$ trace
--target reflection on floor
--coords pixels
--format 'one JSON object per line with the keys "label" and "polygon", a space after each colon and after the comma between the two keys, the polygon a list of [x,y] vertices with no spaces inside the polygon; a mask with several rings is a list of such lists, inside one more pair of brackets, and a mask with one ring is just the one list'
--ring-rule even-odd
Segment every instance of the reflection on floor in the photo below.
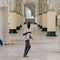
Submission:
{"label": "reflection on floor", "polygon": [[[22,57],[23,56],[23,52],[24,52],[24,40],[23,40],[23,36],[22,35],[23,33],[22,32],[23,32],[23,28],[20,31],[18,31],[18,34],[9,34],[9,40],[11,42],[19,43],[20,44],[10,45],[8,46],[8,45],[7,46],[2,46],[0,47],[0,60],[60,60],[60,34],[59,33],[60,33],[59,29],[57,29],[57,37],[48,37],[46,36],[46,32],[42,32],[41,29],[39,29],[36,25],[32,25],[32,35],[35,39],[34,41],[31,40],[31,45],[32,46],[30,51],[28,55],[29,55],[29,58],[24,58]],[[23,27],[24,27],[24,26]]]}

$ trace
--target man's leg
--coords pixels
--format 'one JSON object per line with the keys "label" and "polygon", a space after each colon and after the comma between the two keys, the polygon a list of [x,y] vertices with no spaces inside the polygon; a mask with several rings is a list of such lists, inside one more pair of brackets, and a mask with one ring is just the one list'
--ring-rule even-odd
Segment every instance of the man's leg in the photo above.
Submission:
{"label": "man's leg", "polygon": [[25,41],[26,44],[25,45],[24,57],[26,57],[31,47],[30,44],[29,40]]}
{"label": "man's leg", "polygon": [[26,56],[27,44],[26,40],[25,42],[25,45],[24,56]]}
{"label": "man's leg", "polygon": [[27,55],[31,47],[30,44],[29,39],[27,42],[27,46],[26,55]]}
{"label": "man's leg", "polygon": [[25,41],[25,47],[24,56],[25,58],[28,48],[28,40]]}

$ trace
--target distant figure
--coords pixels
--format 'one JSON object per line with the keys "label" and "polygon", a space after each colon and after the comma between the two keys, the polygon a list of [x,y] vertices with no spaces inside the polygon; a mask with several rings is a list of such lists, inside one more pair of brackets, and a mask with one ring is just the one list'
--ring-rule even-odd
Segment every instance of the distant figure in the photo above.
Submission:
{"label": "distant figure", "polygon": [[3,45],[3,42],[0,38],[0,45]]}
{"label": "distant figure", "polygon": [[24,31],[23,35],[25,38],[25,49],[23,57],[29,57],[27,55],[31,47],[30,43],[30,39],[32,39],[31,34],[30,22],[27,23],[27,28],[24,29]]}

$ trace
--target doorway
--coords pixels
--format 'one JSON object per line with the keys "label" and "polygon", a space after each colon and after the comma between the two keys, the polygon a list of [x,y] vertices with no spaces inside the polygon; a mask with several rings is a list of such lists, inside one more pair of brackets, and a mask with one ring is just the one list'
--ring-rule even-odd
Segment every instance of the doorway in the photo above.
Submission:
{"label": "doorway", "polygon": [[28,23],[26,22],[34,23],[35,21],[35,6],[32,4],[28,4],[30,5],[26,4],[25,7],[25,22]]}

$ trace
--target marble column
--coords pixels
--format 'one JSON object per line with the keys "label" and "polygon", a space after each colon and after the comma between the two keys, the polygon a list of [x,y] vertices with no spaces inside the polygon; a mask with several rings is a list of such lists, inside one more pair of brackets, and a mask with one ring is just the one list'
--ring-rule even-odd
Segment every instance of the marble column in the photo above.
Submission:
{"label": "marble column", "polygon": [[38,12],[39,10],[38,17],[39,22],[38,27],[41,28],[42,28],[42,0],[39,0],[39,6],[38,4],[39,9]]}
{"label": "marble column", "polygon": [[10,19],[9,28],[9,33],[17,33],[16,27],[17,27],[16,19],[17,21],[16,17],[17,19],[16,12],[16,0],[10,0],[10,17],[9,21]]}
{"label": "marble column", "polygon": [[6,6],[5,2],[6,4],[6,1],[2,1],[0,0],[0,38],[3,42],[4,43],[8,41],[8,6]]}
{"label": "marble column", "polygon": [[20,13],[21,11],[20,17],[21,21],[20,19],[20,27],[22,27],[22,25],[23,25],[25,21],[24,12],[24,2],[21,2],[21,9]]}
{"label": "marble column", "polygon": [[20,9],[21,1],[19,0],[17,2],[16,10],[17,9],[16,13],[17,15],[17,19],[16,23],[17,21],[17,25],[16,29],[19,30],[20,30],[20,11],[21,7]]}
{"label": "marble column", "polygon": [[42,16],[42,31],[47,31],[47,13],[43,13]]}
{"label": "marble column", "polygon": [[42,0],[42,31],[47,31],[47,0]]}
{"label": "marble column", "polygon": [[48,5],[47,18],[47,36],[56,36],[56,0],[48,0]]}

